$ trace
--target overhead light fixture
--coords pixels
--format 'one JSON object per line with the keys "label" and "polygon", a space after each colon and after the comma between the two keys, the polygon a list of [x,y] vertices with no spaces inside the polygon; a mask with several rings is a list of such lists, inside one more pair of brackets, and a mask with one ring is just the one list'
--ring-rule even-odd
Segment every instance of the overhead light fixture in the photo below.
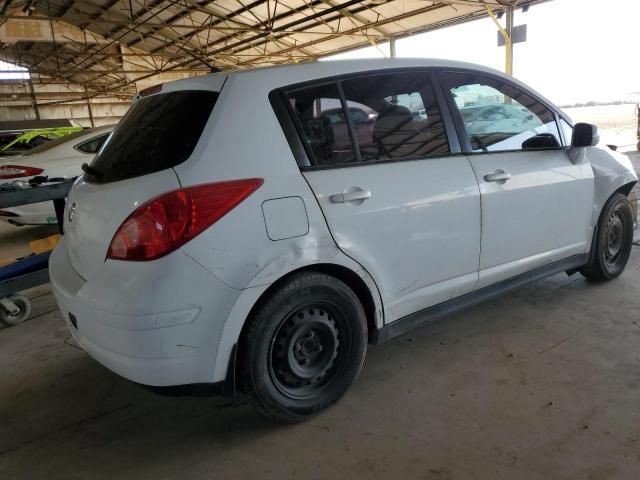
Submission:
{"label": "overhead light fixture", "polygon": [[529,10],[530,6],[529,5],[525,5],[527,6],[522,7],[522,13],[527,13]]}
{"label": "overhead light fixture", "polygon": [[497,19],[501,19],[503,17],[504,13],[505,12],[501,11],[496,14]]}

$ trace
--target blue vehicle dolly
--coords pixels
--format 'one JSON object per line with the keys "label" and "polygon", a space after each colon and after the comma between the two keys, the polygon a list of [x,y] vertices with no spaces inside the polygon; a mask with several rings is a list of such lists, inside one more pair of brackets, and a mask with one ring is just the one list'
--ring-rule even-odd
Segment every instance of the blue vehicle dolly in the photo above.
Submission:
{"label": "blue vehicle dolly", "polygon": [[[37,286],[49,283],[48,261],[51,251],[23,258],[0,268],[0,322],[10,326],[20,323],[29,317],[31,308],[29,300],[17,292]],[[0,209],[53,200],[60,233],[62,233],[63,225],[63,215],[66,198],[74,180],[66,180],[62,182],[39,186],[21,187],[13,187],[9,185],[0,185]]]}

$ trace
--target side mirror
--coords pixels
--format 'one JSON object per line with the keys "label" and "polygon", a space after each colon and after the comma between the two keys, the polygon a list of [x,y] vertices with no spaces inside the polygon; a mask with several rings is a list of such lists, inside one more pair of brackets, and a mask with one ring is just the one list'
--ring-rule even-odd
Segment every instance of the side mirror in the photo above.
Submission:
{"label": "side mirror", "polygon": [[597,126],[592,124],[584,123],[577,123],[574,127],[571,147],[588,147],[598,145],[600,138]]}

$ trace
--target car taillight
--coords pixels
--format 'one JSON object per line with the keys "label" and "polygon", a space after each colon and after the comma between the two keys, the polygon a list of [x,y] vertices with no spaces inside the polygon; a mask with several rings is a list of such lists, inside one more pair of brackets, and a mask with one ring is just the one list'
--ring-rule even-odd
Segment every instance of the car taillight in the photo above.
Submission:
{"label": "car taillight", "polygon": [[263,184],[263,179],[259,178],[246,179],[205,184],[181,189],[167,193],[153,199],[137,208],[122,224],[112,239],[107,255],[107,259],[137,261],[146,261],[159,258],[175,250],[215,223],[245,199]]}
{"label": "car taillight", "polygon": [[0,167],[0,179],[11,179],[38,175],[43,172],[43,169],[33,167],[14,165],[4,165]]}

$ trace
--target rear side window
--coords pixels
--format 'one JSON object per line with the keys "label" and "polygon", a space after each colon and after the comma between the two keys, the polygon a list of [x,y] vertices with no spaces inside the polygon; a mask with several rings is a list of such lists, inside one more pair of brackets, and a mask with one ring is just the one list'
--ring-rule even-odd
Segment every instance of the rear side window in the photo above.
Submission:
{"label": "rear side window", "polygon": [[104,147],[91,164],[97,175],[90,175],[89,181],[101,183],[117,181],[144,175],[174,167],[185,161],[193,152],[218,97],[218,93],[209,91],[179,91],[146,97],[134,104],[121,121]]}
{"label": "rear side window", "polygon": [[343,81],[342,85],[354,127],[362,161],[378,161],[422,158],[450,154],[449,146],[443,122],[433,89],[425,72],[410,72],[406,73],[382,74],[355,78]]}
{"label": "rear side window", "polygon": [[351,163],[357,160],[351,140],[347,121],[342,108],[338,87],[336,83],[330,83],[286,92],[288,99],[301,128],[304,139],[317,165],[338,165]]}
{"label": "rear side window", "polygon": [[75,146],[76,149],[84,153],[93,154],[97,153],[107,138],[109,134],[101,135],[82,143]]}
{"label": "rear side window", "polygon": [[[359,76],[325,84],[286,91],[290,106],[293,110],[304,140],[312,156],[312,162],[318,166],[338,166],[347,164],[421,158],[450,154],[449,145],[440,111],[427,72],[409,72]],[[345,105],[340,99],[343,94]]]}

